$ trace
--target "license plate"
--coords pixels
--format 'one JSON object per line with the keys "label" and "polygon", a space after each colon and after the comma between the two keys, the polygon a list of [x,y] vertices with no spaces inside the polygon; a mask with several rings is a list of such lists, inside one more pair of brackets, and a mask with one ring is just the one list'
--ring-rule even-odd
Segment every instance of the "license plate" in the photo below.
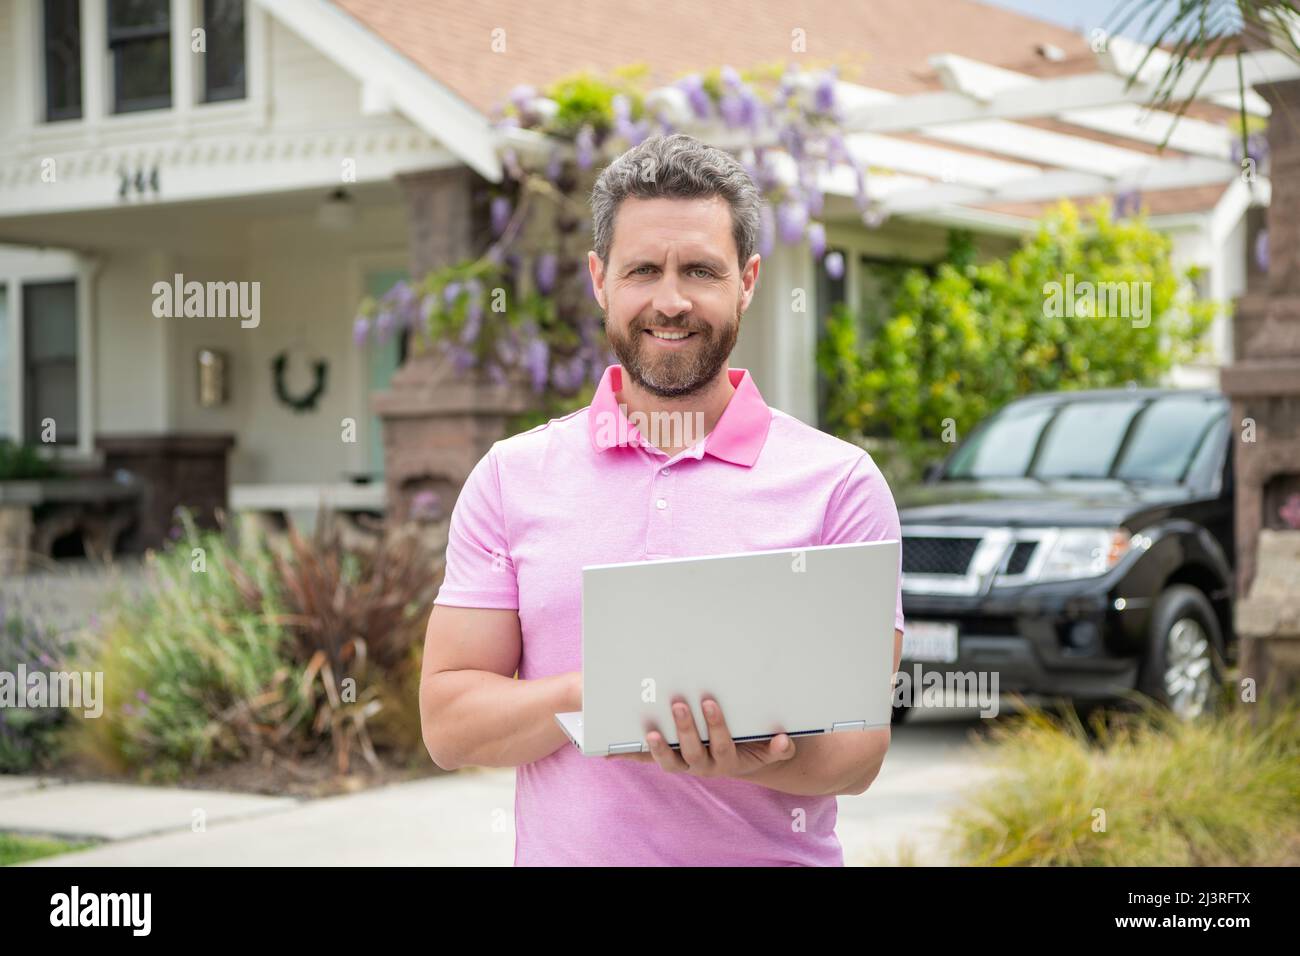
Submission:
{"label": "license plate", "polygon": [[902,658],[915,661],[954,662],[958,659],[958,626],[954,623],[949,623],[926,621],[906,621],[905,626],[902,653]]}

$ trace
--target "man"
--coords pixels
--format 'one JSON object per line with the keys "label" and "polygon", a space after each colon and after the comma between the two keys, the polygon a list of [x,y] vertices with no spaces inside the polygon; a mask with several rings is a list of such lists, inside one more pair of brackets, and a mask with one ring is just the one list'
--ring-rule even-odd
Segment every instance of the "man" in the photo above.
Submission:
{"label": "man", "polygon": [[[710,726],[702,734],[684,704],[676,704],[681,753],[651,731],[648,753],[602,758],[580,756],[554,720],[554,713],[581,710],[581,567],[585,565],[899,538],[898,515],[888,486],[866,452],[767,406],[748,372],[727,363],[757,283],[760,195],[744,168],[731,156],[681,133],[647,140],[604,169],[593,190],[592,284],[618,364],[606,369],[591,406],[494,444],[469,475],[452,514],[445,577],[428,624],[421,691],[423,736],[433,761],[447,769],[470,765],[517,767],[516,865],[843,865],[843,853],[834,832],[837,794],[861,794],[877,775],[890,741],[889,729],[733,744],[715,702],[700,702]],[[627,613],[660,615],[655,595],[648,593]],[[898,669],[902,638],[901,597],[896,608],[894,671]]]}

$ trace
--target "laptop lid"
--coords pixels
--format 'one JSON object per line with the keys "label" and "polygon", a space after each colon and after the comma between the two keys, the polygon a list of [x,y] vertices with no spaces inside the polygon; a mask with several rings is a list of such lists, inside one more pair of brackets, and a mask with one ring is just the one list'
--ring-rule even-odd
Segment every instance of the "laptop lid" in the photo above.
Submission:
{"label": "laptop lid", "polygon": [[895,613],[900,544],[894,540],[591,566],[583,567],[583,704],[580,735],[570,734],[588,755],[642,750],[646,732],[656,726],[671,745],[678,742],[670,705],[679,694],[690,706],[703,735],[708,733],[699,702],[704,694],[718,700],[733,738],[763,739],[780,732],[799,734],[890,725]]}

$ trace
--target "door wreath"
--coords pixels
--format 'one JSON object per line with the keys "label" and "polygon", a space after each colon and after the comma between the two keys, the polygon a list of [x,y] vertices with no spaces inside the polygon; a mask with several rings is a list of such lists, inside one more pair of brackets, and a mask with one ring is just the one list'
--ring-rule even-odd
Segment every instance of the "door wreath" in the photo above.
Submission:
{"label": "door wreath", "polygon": [[313,410],[326,385],[328,363],[323,358],[313,362],[314,383],[310,390],[296,396],[289,394],[285,382],[285,374],[288,362],[288,351],[282,351],[272,359],[275,393],[278,400],[299,413]]}

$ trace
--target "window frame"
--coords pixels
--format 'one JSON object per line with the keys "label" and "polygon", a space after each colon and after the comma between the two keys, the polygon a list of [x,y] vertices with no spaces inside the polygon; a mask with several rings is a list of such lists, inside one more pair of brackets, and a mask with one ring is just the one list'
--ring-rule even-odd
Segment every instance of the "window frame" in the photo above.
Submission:
{"label": "window frame", "polygon": [[13,373],[7,394],[0,395],[0,401],[8,402],[12,411],[12,431],[9,436],[14,442],[40,444],[40,436],[26,434],[27,417],[26,398],[27,392],[24,333],[26,310],[23,295],[25,285],[74,282],[76,307],[78,424],[76,442],[62,442],[45,446],[54,459],[70,461],[90,461],[95,459],[94,445],[96,425],[91,397],[94,393],[95,378],[90,294],[100,265],[99,260],[80,254],[50,251],[16,254],[7,261],[8,269],[0,272],[0,286],[6,289],[7,318],[8,332],[6,346],[12,359]]}
{"label": "window frame", "polygon": [[[203,60],[198,70],[201,89],[197,90],[197,107],[215,104],[245,102],[249,100],[250,82],[249,70],[251,55],[249,34],[250,12],[248,0],[237,0],[241,13],[241,53],[243,69],[242,81],[237,95],[229,94],[213,95],[213,90],[210,86],[207,67],[210,48],[203,55]],[[211,35],[208,25],[208,9],[213,0],[196,0],[197,9],[195,19],[196,25],[204,29],[206,38],[210,41]],[[217,87],[219,91],[230,87]]]}
{"label": "window frame", "polygon": [[80,0],[71,0],[76,14],[76,36],[77,56],[75,70],[76,102],[75,113],[72,108],[64,108],[56,113],[51,104],[52,97],[50,59],[50,38],[48,18],[48,5],[51,0],[42,0],[36,15],[40,41],[40,55],[38,59],[38,67],[41,73],[39,86],[42,96],[40,120],[44,125],[82,120],[86,112],[84,99],[85,33],[82,21]]}
{"label": "window frame", "polygon": [[[175,35],[171,0],[163,0],[166,16],[165,25],[154,24],[116,29],[112,23],[110,0],[105,6],[105,43],[111,78],[110,114],[116,116],[174,108],[176,96],[173,67]],[[119,51],[126,45],[152,42],[164,37],[167,42],[166,94],[130,100],[123,99],[122,92],[124,63]]]}

